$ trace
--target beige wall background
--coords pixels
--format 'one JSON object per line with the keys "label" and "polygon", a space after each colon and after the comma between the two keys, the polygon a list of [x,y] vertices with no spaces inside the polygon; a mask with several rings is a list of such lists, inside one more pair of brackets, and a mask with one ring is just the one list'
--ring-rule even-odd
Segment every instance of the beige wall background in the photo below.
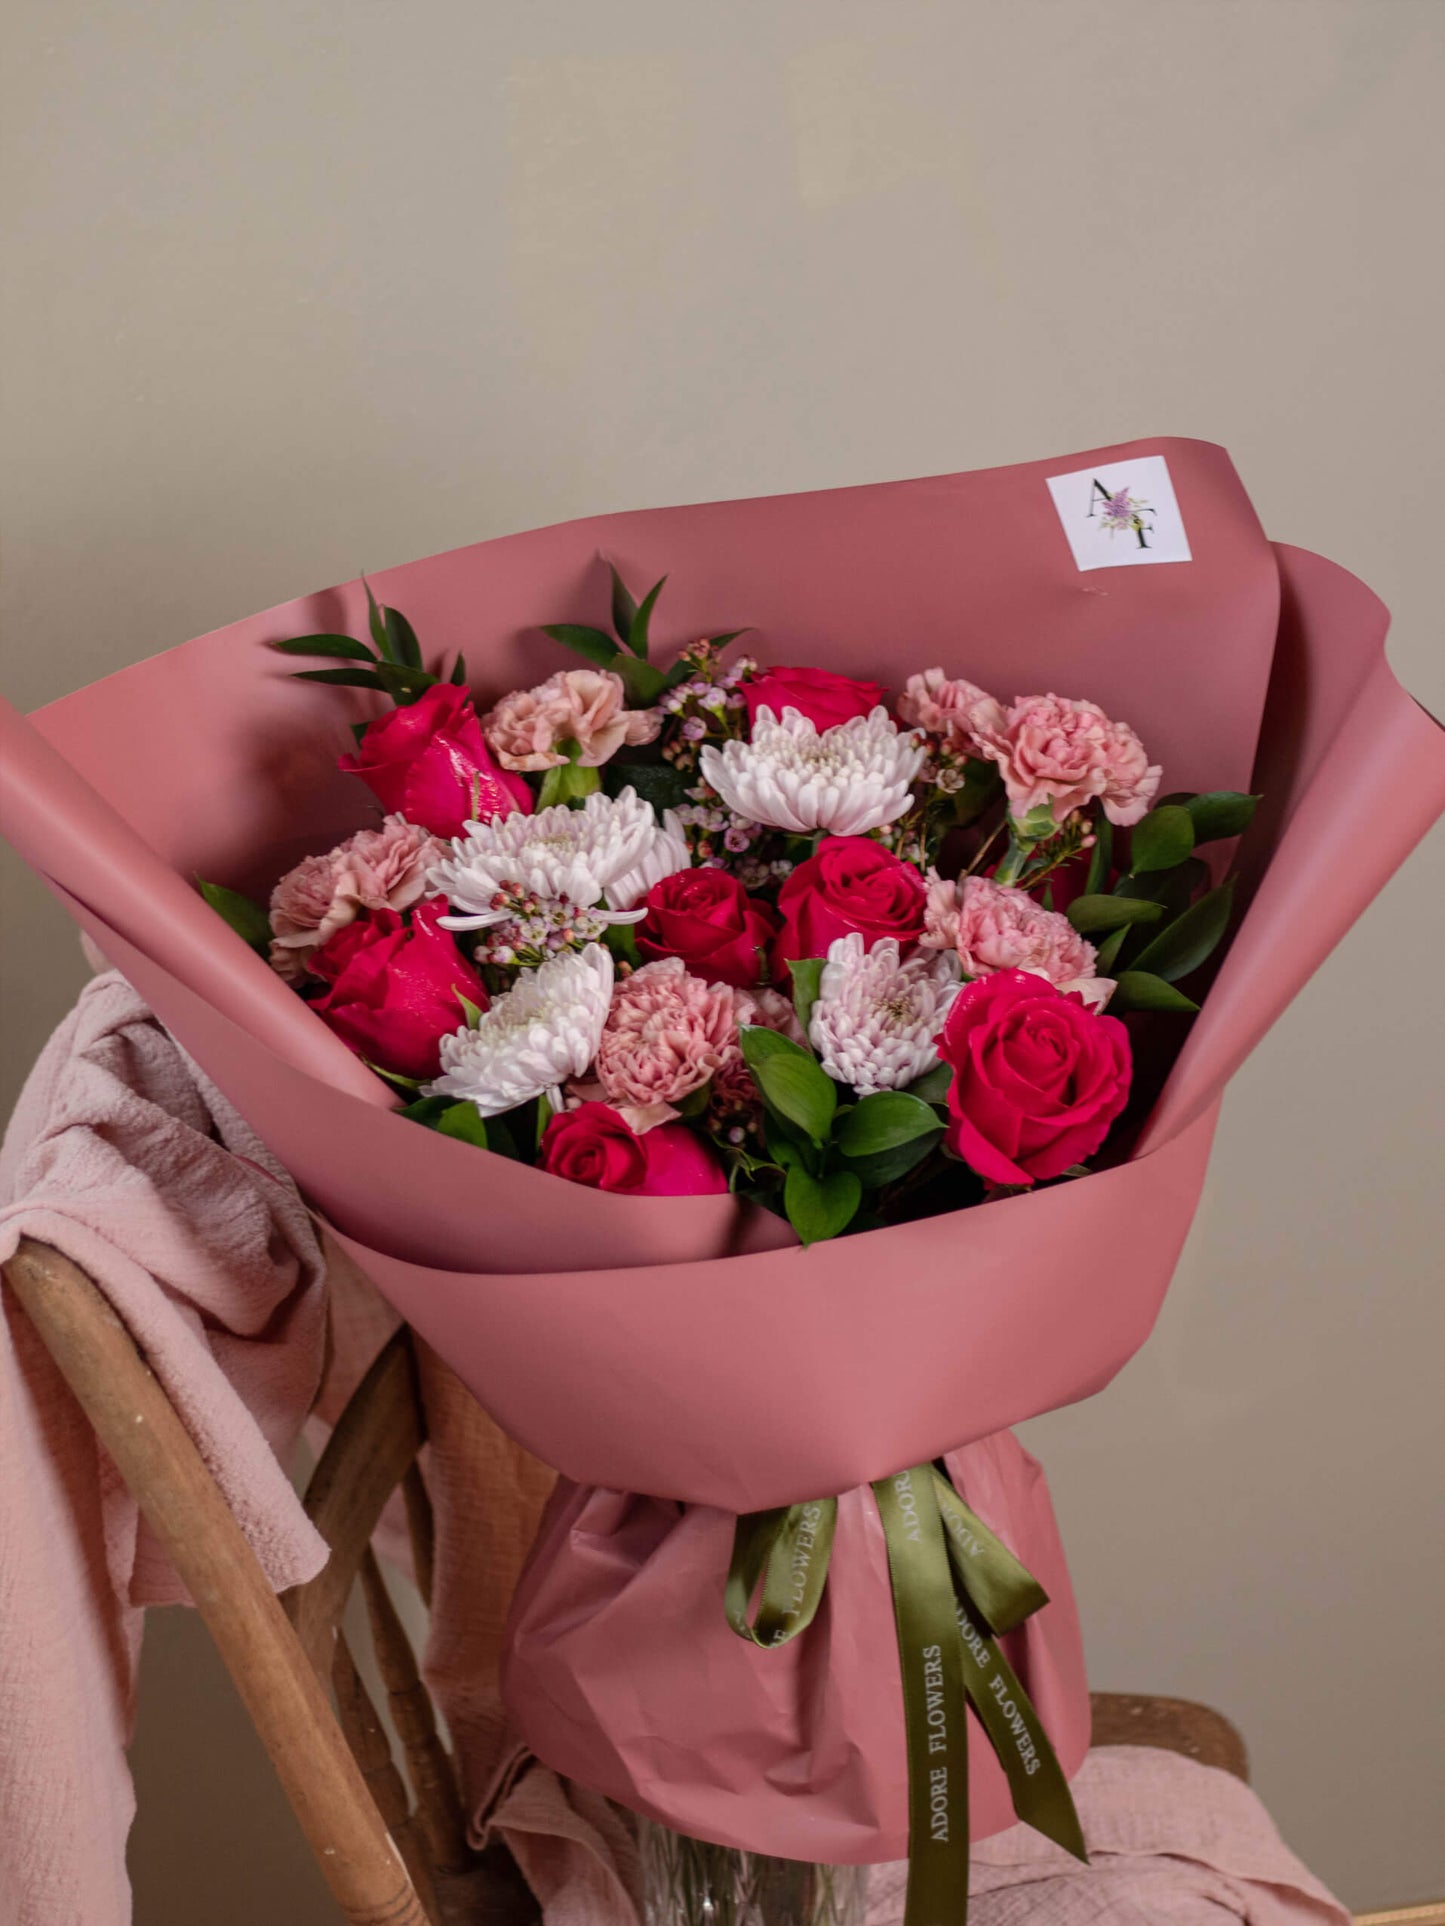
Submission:
{"label": "beige wall background", "polygon": [[[1445,3],[1440,0],[1010,0],[734,0],[725,8],[634,0],[605,5],[162,0],[95,7],[12,0],[8,12],[4,384],[5,689],[26,707],[283,597],[475,539],[592,511],[902,477],[1050,455],[1149,432],[1200,435],[1228,444],[1272,535],[1321,550],[1360,573],[1394,608],[1393,663],[1426,705],[1445,712],[1441,633]],[[1445,1893],[1441,1478],[1441,1019],[1445,841],[1438,833],[1394,882],[1235,1081],[1202,1210],[1155,1340],[1105,1396],[1031,1426],[1070,1541],[1096,1685],[1201,1696],[1242,1725],[1263,1795],[1296,1848],[1356,1906]],[[164,1616],[146,1659],[136,1865],[141,1926],[324,1916],[315,1885],[199,1635]],[[83,978],[70,926],[8,858],[3,976],[7,1094]]]}

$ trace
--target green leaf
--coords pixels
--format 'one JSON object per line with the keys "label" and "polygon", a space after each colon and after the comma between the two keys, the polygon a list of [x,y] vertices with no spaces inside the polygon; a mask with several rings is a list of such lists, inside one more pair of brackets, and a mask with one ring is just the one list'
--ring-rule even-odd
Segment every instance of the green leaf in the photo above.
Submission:
{"label": "green leaf", "polygon": [[1106,885],[1112,861],[1113,845],[1113,825],[1096,805],[1094,824],[1095,841],[1091,852],[1084,892],[1091,895],[1103,893]]}
{"label": "green leaf", "polygon": [[1131,933],[1132,925],[1124,924],[1107,937],[1097,950],[1095,965],[1096,973],[1101,976],[1108,976],[1124,942]]}
{"label": "green leaf", "polygon": [[467,1030],[476,1030],[484,1014],[483,1010],[464,995],[460,990],[455,990],[456,994],[464,1015]]}
{"label": "green leaf", "polygon": [[616,959],[628,961],[634,968],[641,966],[643,960],[638,948],[634,924],[613,923],[606,926],[603,940]]}
{"label": "green leaf", "polygon": [[515,1156],[515,1146],[504,1149],[511,1142],[504,1128],[498,1129],[496,1119],[490,1127],[472,1102],[442,1094],[420,1098],[403,1109],[399,1114],[437,1132],[475,1145]]}
{"label": "green leaf", "polygon": [[346,635],[322,633],[274,641],[271,646],[278,651],[289,655],[338,657],[369,663],[375,662],[376,657],[365,645]]}
{"label": "green leaf", "polygon": [[787,961],[792,984],[792,998],[797,1019],[805,1038],[808,1034],[812,1009],[819,993],[821,976],[826,959],[814,957]]}
{"label": "green leaf", "polygon": [[788,1169],[784,1193],[784,1207],[789,1220],[805,1246],[840,1235],[855,1214],[862,1199],[862,1183],[855,1173],[838,1170],[823,1178],[814,1177],[798,1162]]}
{"label": "green leaf", "polygon": [[1231,838],[1243,833],[1249,826],[1261,797],[1241,792],[1219,791],[1198,794],[1186,798],[1184,805],[1193,820],[1196,844]]}
{"label": "green leaf", "polygon": [[878,1092],[862,1098],[839,1122],[836,1137],[838,1148],[851,1159],[868,1156],[893,1149],[939,1129],[937,1115],[927,1101],[917,1096],[900,1090]]}
{"label": "green leaf", "polygon": [[640,657],[619,654],[606,665],[620,676],[624,684],[631,707],[651,707],[666,687],[666,678],[663,673]]}
{"label": "green leaf", "polygon": [[405,666],[420,669],[424,666],[419,641],[411,624],[399,610],[386,606],[383,610],[384,628],[390,642],[395,660]]}
{"label": "green leaf", "polygon": [[837,1105],[837,1088],[806,1051],[764,1026],[741,1026],[739,1036],[745,1060],[764,1097],[783,1117],[801,1128],[816,1144],[827,1142]]}
{"label": "green leaf", "polygon": [[383,693],[388,693],[386,686],[380,679],[382,664],[375,669],[343,668],[295,672],[295,679],[310,680],[325,684],[368,688]]}
{"label": "green leaf", "polygon": [[599,666],[610,667],[620,652],[618,644],[602,630],[582,625],[562,623],[542,626],[543,633]]}
{"label": "green leaf", "polygon": [[1127,899],[1153,902],[1162,905],[1168,916],[1177,915],[1187,908],[1197,890],[1208,881],[1209,867],[1198,857],[1192,855],[1174,868],[1119,878],[1112,895]]}
{"label": "green leaf", "polygon": [[201,894],[210,907],[224,918],[231,927],[252,948],[264,956],[268,954],[271,937],[271,928],[268,910],[243,894],[197,877],[197,881]]}
{"label": "green leaf", "polygon": [[928,1132],[904,1143],[882,1151],[859,1157],[845,1158],[845,1167],[858,1176],[866,1189],[875,1190],[896,1182],[915,1168],[927,1158],[943,1136],[943,1127],[934,1114],[932,1126]]}
{"label": "green leaf", "polygon": [[458,686],[465,686],[467,678],[465,659],[464,655],[459,651],[449,679],[452,684]]}
{"label": "green leaf", "polygon": [[376,674],[382,685],[398,704],[406,704],[415,700],[434,684],[435,680],[427,671],[387,661],[377,664]]}
{"label": "green leaf", "polygon": [[1194,822],[1189,809],[1178,805],[1164,804],[1150,811],[1132,830],[1130,868],[1133,874],[1170,869],[1185,861],[1192,854],[1195,838]]}
{"label": "green leaf", "polygon": [[537,805],[539,809],[561,803],[568,803],[579,800],[601,788],[600,769],[569,763],[551,768],[544,773],[538,794]]}
{"label": "green leaf", "polygon": [[609,564],[612,589],[611,603],[612,621],[617,634],[622,641],[629,642],[637,611],[637,605],[623,581],[615,566]]}
{"label": "green leaf", "polygon": [[658,580],[648,592],[637,609],[627,637],[629,646],[637,657],[645,661],[649,652],[649,634],[650,620],[658,598],[668,577],[664,576]]}
{"label": "green leaf", "polygon": [[1171,982],[1188,975],[1208,958],[1225,933],[1232,909],[1233,879],[1220,887],[1211,891],[1155,936],[1135,960],[1135,970],[1153,973]]}
{"label": "green leaf", "polygon": [[441,1134],[464,1141],[485,1149],[490,1147],[488,1126],[475,1105],[467,1100],[451,1103],[433,1126]]}
{"label": "green leaf", "polygon": [[1084,935],[1113,930],[1138,922],[1152,923],[1159,920],[1163,914],[1162,906],[1145,900],[1112,895],[1085,894],[1074,899],[1066,913],[1069,921],[1075,930]]}
{"label": "green leaf", "polygon": [[1107,1006],[1107,1014],[1117,1015],[1130,1011],[1160,1011],[1195,1012],[1200,1006],[1178,990],[1162,977],[1142,970],[1129,970],[1121,974]]}
{"label": "green leaf", "polygon": [[696,778],[668,763],[623,763],[614,759],[603,768],[603,785],[608,794],[615,797],[631,786],[639,796],[651,803],[659,819],[669,809],[676,808],[688,802],[687,790],[695,784]]}
{"label": "green leaf", "polygon": [[383,615],[367,580],[363,574],[362,579],[368,605],[369,628],[373,641],[383,657],[389,660],[396,660],[392,652],[391,640],[387,633]]}
{"label": "green leaf", "polygon": [[931,1105],[946,1104],[954,1073],[952,1067],[946,1063],[940,1062],[907,1087],[908,1093],[920,1098]]}

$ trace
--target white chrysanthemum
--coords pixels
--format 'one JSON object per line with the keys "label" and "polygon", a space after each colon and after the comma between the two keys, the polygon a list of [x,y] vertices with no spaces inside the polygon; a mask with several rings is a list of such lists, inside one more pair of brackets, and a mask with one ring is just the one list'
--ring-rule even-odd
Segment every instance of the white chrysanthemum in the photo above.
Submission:
{"label": "white chrysanthemum", "polygon": [[640,860],[632,870],[608,883],[606,893],[608,904],[613,911],[626,912],[640,904],[653,886],[667,876],[689,868],[692,861],[683,824],[676,811],[667,810],[661,826],[656,827],[652,841],[645,846]]}
{"label": "white chrysanthemum", "polygon": [[853,1086],[860,1096],[904,1087],[937,1064],[936,1038],[959,986],[958,963],[954,955],[921,955],[901,962],[898,940],[886,937],[865,951],[863,935],[854,932],[830,944],[809,1022],[809,1035],[824,1070],[833,1079]]}
{"label": "white chrysanthemum", "polygon": [[473,1102],[484,1118],[499,1115],[539,1095],[556,1091],[567,1079],[584,1075],[595,1057],[610,1004],[614,966],[608,949],[591,943],[580,952],[562,954],[521,976],[515,986],[493,1002],[474,1028],[461,1030],[440,1040],[442,1075],[424,1088],[427,1095],[448,1095]]}
{"label": "white chrysanthemum", "polygon": [[[493,902],[504,884],[515,884],[547,901],[564,900],[582,909],[598,905],[611,884],[635,869],[659,832],[652,806],[628,786],[616,799],[595,791],[577,810],[561,803],[529,815],[519,812],[467,824],[463,836],[452,841],[450,856],[430,868],[427,880],[430,892],[445,895],[458,913],[439,919],[443,927],[458,930],[480,929],[508,918],[515,910]],[[637,921],[635,915],[600,912],[611,921]]]}
{"label": "white chrysanthemum", "polygon": [[837,835],[859,835],[893,821],[908,808],[910,787],[925,758],[925,746],[914,732],[900,730],[882,707],[821,731],[793,707],[784,708],[781,721],[764,705],[758,709],[749,742],[733,741],[701,750],[700,774],[731,809],[747,819],[803,835],[822,829]]}

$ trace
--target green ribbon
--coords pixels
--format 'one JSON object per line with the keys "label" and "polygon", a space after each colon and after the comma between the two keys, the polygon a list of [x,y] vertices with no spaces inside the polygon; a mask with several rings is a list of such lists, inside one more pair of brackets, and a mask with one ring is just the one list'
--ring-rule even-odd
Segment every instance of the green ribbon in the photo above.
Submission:
{"label": "green ribbon", "polygon": [[[966,1914],[969,1855],[966,1704],[971,1703],[1003,1769],[1016,1815],[1083,1861],[1088,1859],[1068,1784],[1036,1713],[997,1641],[1049,1601],[1042,1587],[966,1505],[937,1466],[920,1466],[873,1484],[888,1553],[902,1679],[909,1772],[910,1851],[905,1926],[961,1926]],[[811,1623],[823,1595],[836,1523],[836,1500],[830,1499],[739,1517],[725,1595],[728,1622],[738,1634],[768,1648],[785,1643]]]}

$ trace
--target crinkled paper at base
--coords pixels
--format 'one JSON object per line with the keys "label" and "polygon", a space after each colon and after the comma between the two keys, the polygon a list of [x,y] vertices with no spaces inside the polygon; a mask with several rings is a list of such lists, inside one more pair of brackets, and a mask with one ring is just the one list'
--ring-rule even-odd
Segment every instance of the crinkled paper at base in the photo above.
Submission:
{"label": "crinkled paper at base", "polygon": [[[842,1494],[824,1601],[806,1634],[766,1652],[737,1638],[724,1622],[720,1575],[727,1569],[735,1520],[726,1512],[563,1483],[554,1496],[512,1606],[503,1675],[504,1695],[533,1749],[551,1766],[680,1831],[738,1848],[836,1864],[901,1859],[908,1851],[908,1773],[888,1561],[879,1513],[867,1488]],[[1001,1642],[1069,1777],[1090,1745],[1091,1716],[1076,1607],[1042,1469],[1006,1432],[947,1455],[952,1482],[1046,1589],[1052,1601]],[[968,1777],[971,1836],[982,1839],[1015,1823],[1004,1773],[970,1709]]]}

